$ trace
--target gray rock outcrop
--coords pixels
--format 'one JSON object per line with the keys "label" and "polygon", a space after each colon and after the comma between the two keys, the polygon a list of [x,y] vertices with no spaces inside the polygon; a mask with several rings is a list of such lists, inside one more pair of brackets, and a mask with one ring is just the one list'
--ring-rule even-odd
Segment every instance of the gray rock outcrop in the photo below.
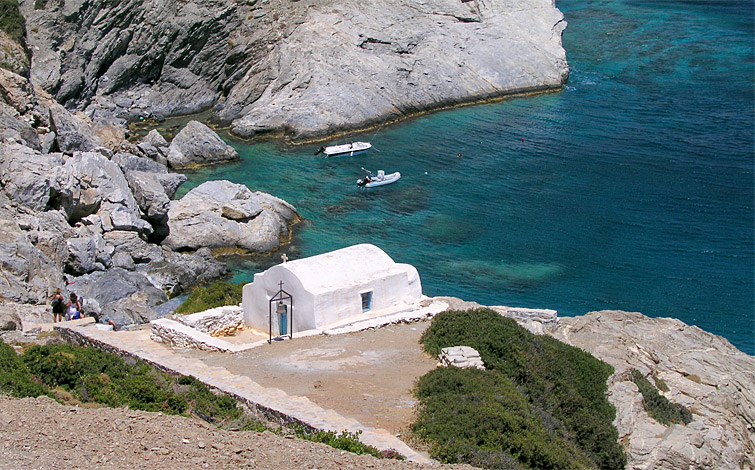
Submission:
{"label": "gray rock outcrop", "polygon": [[[640,470],[711,469],[715,468],[742,469],[755,468],[755,358],[739,351],[725,339],[671,318],[650,318],[638,313],[610,311],[600,311],[577,317],[561,317],[561,327],[553,333],[556,338],[583,349],[612,365],[616,371],[609,381],[609,399],[617,411],[616,425],[621,441],[627,444],[628,468]],[[628,371],[636,368],[652,382],[663,381],[669,390],[662,393],[672,402],[684,405],[692,412],[693,421],[687,425],[664,426],[653,420],[643,408],[642,398]]]}
{"label": "gray rock outcrop", "polygon": [[11,211],[3,207],[4,195],[0,200],[0,248],[0,293],[7,299],[18,302],[27,303],[46,303],[51,296],[55,288],[63,284],[62,270],[39,249],[32,244],[26,233],[16,222]]}
{"label": "gray rock outcrop", "polygon": [[13,200],[20,204],[37,211],[45,210],[59,185],[58,180],[59,170],[63,165],[62,154],[43,154],[20,143],[0,143],[0,182],[6,194]]}
{"label": "gray rock outcrop", "polygon": [[51,130],[56,134],[57,138],[58,149],[62,152],[71,154],[75,151],[90,151],[102,146],[102,141],[95,136],[90,123],[80,118],[74,117],[67,109],[57,104],[50,107],[50,118]]}
{"label": "gray rock outcrop", "polygon": [[232,160],[240,158],[238,152],[232,147],[224,142],[215,132],[205,125],[196,121],[190,121],[173,139],[168,150],[167,159],[168,165],[174,168],[185,168],[200,164],[206,164]]}
{"label": "gray rock outcrop", "polygon": [[278,248],[282,239],[286,239],[290,234],[289,227],[300,219],[294,207],[282,200],[261,192],[253,192],[243,185],[235,184],[228,181],[209,181],[193,189],[179,200],[171,202],[169,214],[170,235],[163,241],[163,245],[174,250],[209,248],[222,248],[253,252],[265,252]]}
{"label": "gray rock outcrop", "polygon": [[[67,296],[71,291],[83,298],[85,313],[110,315],[119,325],[149,321],[159,315],[154,308],[170,296],[182,293],[197,283],[212,280],[227,273],[225,265],[214,258],[208,249],[178,253],[158,244],[168,234],[170,199],[186,179],[184,175],[169,173],[167,167],[138,146],[125,141],[126,132],[122,121],[108,117],[93,119],[68,111],[22,77],[0,68],[0,126],[8,119],[13,123],[0,131],[0,234],[0,296],[14,303],[36,305],[19,311],[37,311],[46,318],[35,318],[31,321],[52,321],[49,300],[57,287]],[[296,214],[287,204],[274,198],[259,196],[257,206],[277,210],[277,214]],[[161,155],[168,155],[167,142],[154,131],[146,141]],[[268,214],[262,210],[256,223],[264,240],[271,227],[263,223]],[[243,204],[230,201],[227,209],[237,217],[244,217]],[[216,134],[206,128],[207,134],[220,141]],[[59,147],[61,152],[50,152]]]}
{"label": "gray rock outcrop", "polygon": [[339,2],[311,9],[306,21],[280,42],[259,65],[255,64],[215,109],[222,120],[233,119],[232,132],[246,138],[257,133],[284,132],[293,137],[309,138],[325,134],[332,129],[348,130],[399,119],[417,113],[472,101],[495,98],[514,93],[558,88],[567,80],[568,68],[561,42],[561,33],[566,26],[561,13],[550,1],[493,2],[440,0],[418,2],[384,0],[375,2]]}
{"label": "gray rock outcrop", "polygon": [[260,133],[284,133],[292,137],[312,138],[398,119],[424,111],[516,93],[559,88],[569,72],[560,36],[566,26],[563,16],[550,0],[523,0],[519,2],[440,0],[378,0],[368,3],[356,0],[276,2],[234,2],[230,0],[171,2],[120,0],[113,2],[47,2],[42,10],[30,1],[22,2],[22,10],[27,19],[28,41],[34,52],[30,71],[33,82],[54,94],[63,105],[84,109],[92,117],[107,115],[131,119],[187,114],[214,107],[217,119],[233,123],[232,131],[244,137]]}

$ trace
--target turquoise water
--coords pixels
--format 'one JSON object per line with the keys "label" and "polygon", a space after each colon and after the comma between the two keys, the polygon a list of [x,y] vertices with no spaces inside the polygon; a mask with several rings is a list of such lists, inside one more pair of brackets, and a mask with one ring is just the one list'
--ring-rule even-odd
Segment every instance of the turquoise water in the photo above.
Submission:
{"label": "turquoise water", "polygon": [[[207,179],[228,179],[279,196],[295,205],[307,221],[298,231],[293,246],[284,248],[291,258],[313,255],[360,242],[376,243],[397,261],[417,266],[427,295],[452,295],[482,303],[557,309],[561,315],[576,315],[599,309],[621,309],[677,318],[725,337],[746,353],[755,354],[754,172],[753,5],[751,1],[565,1],[558,4],[570,22],[563,39],[572,73],[563,92],[435,113],[348,139],[372,141],[375,149],[359,157],[328,159],[313,155],[319,145],[289,147],[274,143],[234,143],[244,157],[240,163],[211,168],[191,175],[183,191]],[[355,185],[361,167],[401,172],[403,178],[393,185],[361,191]],[[235,281],[251,280],[254,273],[280,260],[278,252],[269,258],[243,260],[233,264]]]}

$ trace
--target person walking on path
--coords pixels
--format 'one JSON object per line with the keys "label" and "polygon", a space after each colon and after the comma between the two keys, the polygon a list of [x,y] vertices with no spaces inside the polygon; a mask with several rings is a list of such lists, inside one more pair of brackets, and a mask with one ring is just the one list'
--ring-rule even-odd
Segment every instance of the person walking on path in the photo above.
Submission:
{"label": "person walking on path", "polygon": [[61,292],[61,288],[57,288],[51,304],[52,305],[53,321],[55,323],[59,321],[62,322],[63,320],[63,316],[66,310],[66,304]]}

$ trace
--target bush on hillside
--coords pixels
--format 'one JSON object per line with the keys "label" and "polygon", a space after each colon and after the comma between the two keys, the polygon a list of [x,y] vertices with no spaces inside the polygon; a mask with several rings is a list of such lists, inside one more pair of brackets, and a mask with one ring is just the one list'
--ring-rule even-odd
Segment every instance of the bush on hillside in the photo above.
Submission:
{"label": "bush on hillside", "polygon": [[447,463],[466,463],[485,468],[511,468],[512,463],[527,468],[588,469],[591,465],[590,459],[573,443],[548,428],[540,413],[507,377],[499,373],[474,369],[461,369],[451,367],[434,370],[420,379],[415,391],[422,409],[413,428],[415,432],[433,442],[433,456]]}
{"label": "bush on hillside", "polygon": [[[447,382],[450,395],[423,393],[423,377],[418,388],[421,404],[416,432],[434,443],[434,455],[443,460],[452,461],[455,455],[484,455],[497,452],[509,453],[525,468],[540,468],[555,467],[545,462],[561,462],[554,468],[585,468],[593,466],[603,469],[624,469],[626,457],[618,442],[618,433],[612,424],[616,411],[605,398],[607,378],[614,372],[612,367],[583,351],[546,336],[535,336],[511,320],[489,309],[478,309],[464,312],[450,311],[438,315],[421,339],[426,351],[436,356],[443,347],[464,345],[477,349],[488,370],[482,372],[470,383]],[[569,465],[560,460],[561,454],[550,447],[551,442],[570,441],[578,450]],[[484,426],[475,424],[466,415],[475,409],[481,410],[493,420]],[[434,402],[441,400],[456,408],[470,406],[470,410],[443,414]],[[496,408],[512,406],[519,418],[495,418],[500,412]],[[520,431],[512,432],[512,422],[527,430],[525,442],[517,442]],[[426,422],[432,422],[443,430],[430,432]],[[491,393],[475,390],[479,387],[495,388]],[[435,371],[430,374],[459,374],[455,371],[448,372]],[[493,454],[493,460],[499,460],[499,456]]]}
{"label": "bush on hillside", "polygon": [[175,313],[182,314],[187,314],[199,312],[212,308],[228,305],[237,305],[241,303],[243,284],[234,284],[222,281],[220,281],[206,287],[199,287],[195,288],[184,303],[176,309]]}
{"label": "bush on hillside", "polygon": [[12,347],[0,341],[0,392],[18,398],[31,396],[36,397],[42,395],[51,395],[48,388],[33,377]]}
{"label": "bush on hillside", "polygon": [[692,414],[687,408],[680,404],[675,404],[669,401],[665,396],[661,395],[656,387],[636,369],[631,369],[632,381],[637,385],[643,397],[642,403],[646,411],[657,421],[662,424],[667,426],[671,424],[689,424],[692,420]]}
{"label": "bush on hillside", "polygon": [[238,418],[242,412],[235,406],[235,401],[226,395],[214,395],[207,386],[190,377],[175,377],[160,372],[142,361],[134,359],[125,360],[120,357],[100,350],[66,345],[31,346],[19,359],[32,376],[51,389],[60,388],[71,394],[76,400],[103,404],[112,407],[126,406],[145,411],[159,411],[169,414],[196,414],[209,421],[218,422]]}
{"label": "bush on hillside", "polygon": [[25,27],[25,19],[19,11],[19,5],[17,0],[0,0],[0,30],[4,31],[13,40],[21,44],[25,44],[25,36],[26,32]]}

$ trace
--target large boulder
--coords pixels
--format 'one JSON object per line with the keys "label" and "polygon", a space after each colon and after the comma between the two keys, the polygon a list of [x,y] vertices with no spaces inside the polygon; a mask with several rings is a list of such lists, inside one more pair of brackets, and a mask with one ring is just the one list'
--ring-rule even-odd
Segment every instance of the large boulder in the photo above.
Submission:
{"label": "large boulder", "polygon": [[59,186],[59,180],[60,170],[64,162],[62,154],[43,154],[24,145],[17,143],[0,143],[0,184],[5,192],[12,200],[33,210],[38,211],[44,210],[50,205],[56,205],[55,201],[51,202],[51,198],[55,198],[56,190]]}
{"label": "large boulder", "polygon": [[108,318],[115,323],[118,328],[122,328],[125,325],[140,324],[144,324],[156,319],[159,317],[146,294],[142,292],[134,292],[128,296],[110,303],[101,309],[100,316]]}
{"label": "large boulder", "polygon": [[55,288],[64,285],[62,273],[59,267],[32,244],[26,234],[15,221],[11,212],[3,207],[7,200],[3,196],[0,200],[0,248],[0,292],[4,298],[23,303],[45,303],[50,297]]}
{"label": "large boulder", "polygon": [[171,142],[167,156],[168,164],[174,168],[185,168],[200,164],[206,164],[238,159],[239,155],[235,149],[223,141],[212,129],[197,121],[190,121],[174,138]]}
{"label": "large boulder", "polygon": [[[615,424],[628,453],[628,468],[640,470],[673,470],[681,468],[728,468],[752,468],[755,463],[755,435],[752,430],[755,419],[755,358],[740,351],[723,338],[671,318],[650,318],[638,313],[600,310],[577,318],[562,317],[554,337],[585,350],[613,366],[616,372],[609,380],[609,400],[617,409]],[[662,393],[671,401],[683,405],[692,412],[693,421],[686,425],[665,426],[655,421],[644,409],[639,389],[631,380],[630,369],[637,369],[653,383],[664,383],[668,390]]]}
{"label": "large boulder", "polygon": [[21,229],[25,231],[30,242],[57,266],[62,270],[69,257],[69,247],[66,239],[77,237],[77,233],[68,223],[63,212],[55,210],[28,214],[17,214],[15,218]]}
{"label": "large boulder", "polygon": [[0,141],[5,141],[9,139],[13,141],[21,143],[36,150],[41,150],[39,136],[35,129],[25,121],[15,118],[12,112],[8,112],[8,107],[4,103],[0,103]]}
{"label": "large boulder", "polygon": [[139,206],[132,193],[127,181],[120,168],[113,162],[96,152],[77,152],[66,160],[63,169],[68,180],[60,183],[58,200],[71,222],[77,221],[91,214],[96,214],[107,220],[107,224],[116,230],[130,230],[142,233],[152,233],[152,228],[146,221],[142,220]]}
{"label": "large boulder", "polygon": [[112,231],[104,234],[104,238],[108,244],[114,246],[114,252],[113,257],[118,256],[120,260],[125,260],[125,256],[131,261],[119,261],[132,266],[135,264],[141,264],[164,261],[165,257],[163,251],[159,246],[147,242],[136,233],[129,231]]}
{"label": "large boulder", "polygon": [[[172,198],[180,185],[186,181],[187,177],[179,173],[169,173],[166,165],[157,161],[146,158],[139,157],[125,152],[119,152],[113,156],[112,161],[117,164],[128,178],[129,172],[144,172],[152,174],[163,187],[166,195],[168,199]],[[167,145],[165,148],[167,153]]]}
{"label": "large boulder", "polygon": [[167,156],[169,149],[169,144],[161,134],[156,129],[152,129],[137,145],[148,157],[160,163],[167,165]]}
{"label": "large boulder", "polygon": [[168,212],[170,205],[170,200],[166,192],[157,175],[147,172],[133,171],[127,173],[126,177],[134,197],[138,204],[146,219],[151,225],[154,231],[153,237],[156,241],[160,241],[166,237],[169,231],[168,224]]}
{"label": "large boulder", "polygon": [[103,145],[102,141],[96,136],[92,128],[91,123],[86,121],[80,117],[75,116],[62,106],[57,104],[50,107],[49,116],[52,130],[56,135],[57,145],[59,150],[64,153],[70,154],[76,151],[91,151]]}
{"label": "large boulder", "polygon": [[141,294],[144,305],[151,308],[166,301],[167,297],[163,291],[154,286],[144,274],[117,268],[112,268],[106,271],[99,271],[72,279],[68,289],[84,299],[94,305],[91,301],[95,301],[101,312],[112,304],[130,296],[137,292]]}
{"label": "large boulder", "polygon": [[266,252],[277,248],[290,235],[289,226],[299,220],[299,216],[294,207],[282,200],[261,192],[252,192],[246,186],[225,181],[209,181],[193,189],[180,200],[172,201],[169,214],[170,235],[163,241],[163,245],[174,250],[198,249],[203,247],[236,249],[243,252]]}

